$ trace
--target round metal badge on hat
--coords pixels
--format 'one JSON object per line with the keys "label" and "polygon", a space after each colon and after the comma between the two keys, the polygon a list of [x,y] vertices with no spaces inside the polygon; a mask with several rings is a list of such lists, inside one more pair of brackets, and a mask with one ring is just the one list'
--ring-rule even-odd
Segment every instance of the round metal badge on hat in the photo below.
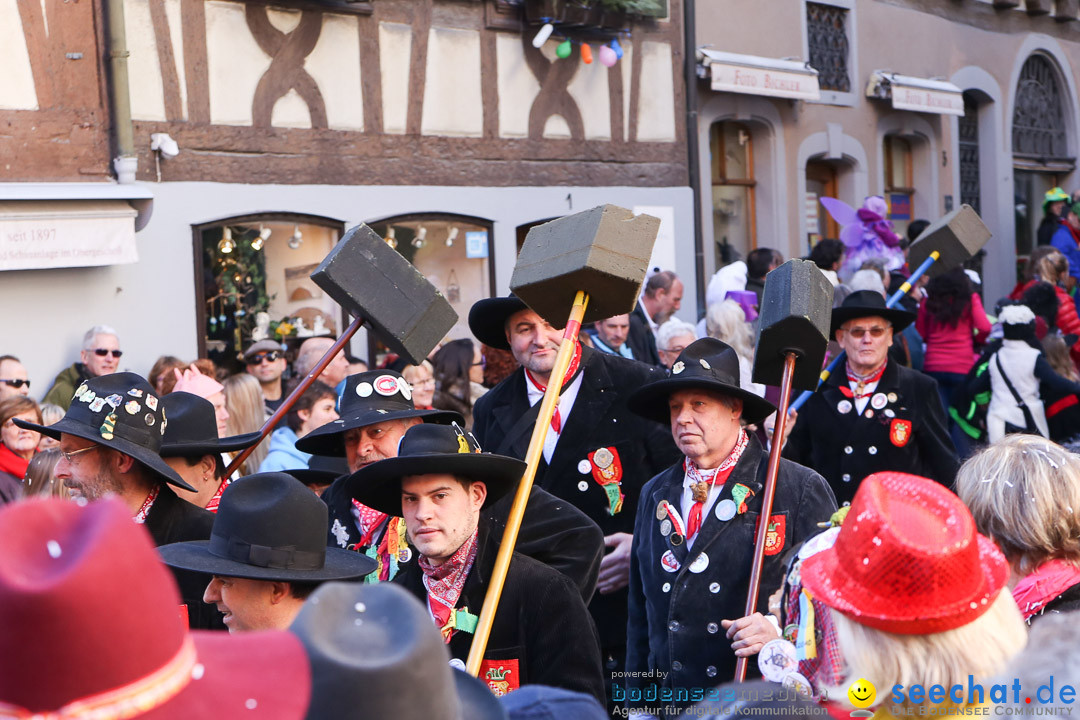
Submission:
{"label": "round metal badge on hat", "polygon": [[677,361],[672,368],[672,374],[677,375],[683,372],[685,368],[683,361]]}
{"label": "round metal badge on hat", "polygon": [[407,401],[412,399],[412,388],[408,381],[406,381],[403,377],[399,377],[397,380],[398,389]]}
{"label": "round metal badge on hat", "polygon": [[383,396],[389,397],[399,393],[399,385],[396,377],[389,375],[382,375],[375,379],[373,385],[375,392]]}
{"label": "round metal badge on hat", "polygon": [[757,661],[759,669],[764,679],[776,683],[781,682],[788,673],[797,669],[798,665],[796,646],[787,640],[781,638],[770,641],[763,646],[759,652]]}
{"label": "round metal badge on hat", "polygon": [[357,384],[355,390],[358,396],[362,398],[368,397],[372,394],[374,390],[371,384],[366,382],[362,382]]}

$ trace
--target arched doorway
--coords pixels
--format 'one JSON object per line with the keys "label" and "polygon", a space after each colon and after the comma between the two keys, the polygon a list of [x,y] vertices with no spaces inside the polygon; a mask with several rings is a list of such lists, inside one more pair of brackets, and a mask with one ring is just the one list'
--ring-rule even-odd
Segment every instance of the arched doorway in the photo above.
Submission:
{"label": "arched doorway", "polygon": [[1017,84],[1012,127],[1012,146],[1014,170],[1015,241],[1018,269],[1023,266],[1036,242],[1037,228],[1042,219],[1042,199],[1046,191],[1063,183],[1075,167],[1075,156],[1069,145],[1067,125],[1071,120],[1060,70],[1051,58],[1037,52],[1026,59],[1022,67]]}

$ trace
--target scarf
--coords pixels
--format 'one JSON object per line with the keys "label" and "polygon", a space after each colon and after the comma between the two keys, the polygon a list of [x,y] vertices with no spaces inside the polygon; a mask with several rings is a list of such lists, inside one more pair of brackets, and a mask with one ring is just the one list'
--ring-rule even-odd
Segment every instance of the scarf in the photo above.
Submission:
{"label": "scarf", "polygon": [[13,452],[7,446],[0,443],[0,472],[4,472],[9,473],[21,481],[25,478],[26,473],[29,462]]}
{"label": "scarf", "polygon": [[226,478],[220,483],[219,487],[213,496],[208,502],[205,509],[216,514],[219,506],[221,496],[227,486],[232,482],[230,478]]}
{"label": "scarf", "polygon": [[[423,574],[423,581],[428,593],[428,606],[443,637],[444,643],[448,643],[456,630],[471,632],[475,629],[475,616],[469,615],[467,607],[458,612],[455,609],[467,577],[476,559],[478,530],[474,530],[471,536],[448,560],[438,567],[433,566],[426,557],[420,556],[418,561]],[[471,628],[462,623],[466,616],[472,618]]]}
{"label": "scarf", "polygon": [[152,507],[160,492],[160,485],[156,485],[150,492],[140,508],[133,518],[135,524],[144,524]]}
{"label": "scarf", "polygon": [[887,360],[879,369],[865,376],[860,376],[853,371],[849,365],[847,365],[847,378],[849,383],[856,382],[856,389],[854,392],[847,386],[840,386],[840,391],[845,397],[856,400],[868,397],[873,391],[863,392],[865,386],[877,383],[883,375],[887,364]]}
{"label": "scarf", "polygon": [[693,538],[701,527],[703,509],[709,493],[710,489],[718,483],[722,485],[730,475],[748,445],[748,437],[745,431],[740,429],[739,436],[733,449],[717,468],[706,471],[699,469],[693,461],[688,458],[684,461],[685,470],[687,477],[691,482],[691,489],[694,502],[687,519],[687,538]]}
{"label": "scarf", "polygon": [[1061,559],[1047,562],[1019,581],[1013,591],[1013,596],[1026,621],[1043,611],[1046,605],[1074,585],[1080,583],[1080,568]]}
{"label": "scarf", "polygon": [[[567,371],[564,377],[560,395],[571,384],[579,369],[582,350],[580,342],[575,341],[574,353]],[[551,423],[552,428],[557,435],[561,432],[561,426],[562,422],[558,404],[556,404],[554,412],[552,416]],[[525,373],[526,377],[531,384],[542,393],[546,393],[547,387],[543,385],[526,368]]]}

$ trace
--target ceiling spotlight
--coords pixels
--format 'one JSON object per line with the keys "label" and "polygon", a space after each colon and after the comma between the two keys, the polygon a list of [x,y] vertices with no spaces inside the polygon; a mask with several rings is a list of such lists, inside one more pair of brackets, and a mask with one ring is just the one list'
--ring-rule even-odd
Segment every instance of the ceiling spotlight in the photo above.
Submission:
{"label": "ceiling spotlight", "polygon": [[294,232],[288,240],[288,246],[292,249],[298,249],[301,245],[303,241],[303,236],[298,224],[294,228]]}
{"label": "ceiling spotlight", "polygon": [[396,232],[394,226],[388,227],[386,238],[385,236],[384,241],[393,249],[397,248]]}
{"label": "ceiling spotlight", "polygon": [[271,229],[260,224],[260,229],[257,237],[251,241],[251,248],[256,251],[261,250],[266,240],[268,240],[272,233]]}
{"label": "ceiling spotlight", "polygon": [[446,241],[446,247],[452,247],[455,239],[458,237],[459,231],[459,227],[453,226],[455,227],[451,227]]}
{"label": "ceiling spotlight", "polygon": [[235,243],[232,236],[231,228],[225,227],[223,230],[223,234],[221,239],[218,244],[219,251],[224,254],[231,254],[235,248]]}
{"label": "ceiling spotlight", "polygon": [[425,245],[425,241],[427,230],[425,226],[420,226],[415,237],[412,242],[412,245],[416,248],[421,248]]}

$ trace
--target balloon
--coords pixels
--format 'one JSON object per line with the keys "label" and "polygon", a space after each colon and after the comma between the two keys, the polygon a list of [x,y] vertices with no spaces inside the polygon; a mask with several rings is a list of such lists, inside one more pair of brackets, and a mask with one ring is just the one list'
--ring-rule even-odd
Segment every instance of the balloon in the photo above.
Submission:
{"label": "balloon", "polygon": [[622,59],[624,52],[617,38],[614,38],[611,43],[611,46],[615,53],[618,59]]}
{"label": "balloon", "polygon": [[534,48],[541,48],[551,35],[555,27],[550,23],[545,23],[532,40],[532,44]]}
{"label": "balloon", "polygon": [[556,56],[561,59],[568,58],[572,52],[572,46],[570,40],[566,39],[556,47]]}
{"label": "balloon", "polygon": [[616,53],[610,46],[605,45],[600,47],[598,54],[600,63],[606,67],[612,67],[619,61]]}
{"label": "balloon", "polygon": [[590,45],[587,43],[583,43],[581,47],[581,53],[582,61],[586,64],[591,64],[593,61],[593,57]]}

